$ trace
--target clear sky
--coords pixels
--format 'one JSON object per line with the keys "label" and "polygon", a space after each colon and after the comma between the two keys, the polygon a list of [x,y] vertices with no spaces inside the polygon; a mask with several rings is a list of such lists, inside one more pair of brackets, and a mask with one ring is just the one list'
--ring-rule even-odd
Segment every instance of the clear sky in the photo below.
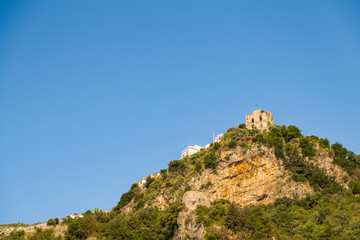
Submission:
{"label": "clear sky", "polygon": [[134,181],[165,168],[170,160],[179,159],[181,151],[188,145],[211,143],[213,130],[216,134],[245,121],[245,114],[251,113],[259,103],[262,109],[271,111],[276,124],[296,124],[305,135],[316,135],[329,138],[332,143],[338,141],[359,155],[360,117],[359,107],[360,73],[360,2],[355,0],[261,1],[190,1],[185,0],[177,1],[4,1],[0,2],[0,224],[22,222],[29,224],[94,208],[111,209]]}

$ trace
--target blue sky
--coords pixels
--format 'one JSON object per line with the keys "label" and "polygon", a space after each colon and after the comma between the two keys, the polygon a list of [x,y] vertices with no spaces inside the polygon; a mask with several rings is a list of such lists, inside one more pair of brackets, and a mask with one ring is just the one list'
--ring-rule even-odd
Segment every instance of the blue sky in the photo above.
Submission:
{"label": "blue sky", "polygon": [[245,121],[245,114],[253,112],[256,104],[273,113],[275,124],[295,124],[306,134],[329,138],[331,142],[338,141],[359,155],[360,117],[359,107],[360,71],[360,5],[357,1],[159,1],[0,1],[0,224],[16,222],[33,223],[56,217],[61,218],[73,212],[80,213],[93,208],[111,209],[131,184],[141,178],[165,168],[170,160],[178,159],[183,148],[192,144],[204,145],[212,141],[212,132],[223,133],[228,128]]}

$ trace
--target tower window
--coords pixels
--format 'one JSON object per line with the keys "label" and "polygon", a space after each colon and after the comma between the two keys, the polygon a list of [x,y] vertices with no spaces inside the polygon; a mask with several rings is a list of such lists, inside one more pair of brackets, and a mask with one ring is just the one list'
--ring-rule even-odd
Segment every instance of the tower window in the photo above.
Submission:
{"label": "tower window", "polygon": [[252,119],[252,123],[254,123],[254,119]]}
{"label": "tower window", "polygon": [[260,115],[260,121],[262,121],[262,117]]}

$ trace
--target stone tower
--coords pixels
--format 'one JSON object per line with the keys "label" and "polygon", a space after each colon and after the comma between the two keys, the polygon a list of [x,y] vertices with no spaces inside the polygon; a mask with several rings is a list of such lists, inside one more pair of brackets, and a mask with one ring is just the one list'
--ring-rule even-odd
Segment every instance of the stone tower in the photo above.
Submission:
{"label": "stone tower", "polygon": [[260,130],[266,130],[269,128],[269,124],[272,125],[273,125],[273,119],[272,115],[270,111],[256,110],[251,114],[247,114],[246,117],[246,128],[250,129],[255,128],[256,128]]}

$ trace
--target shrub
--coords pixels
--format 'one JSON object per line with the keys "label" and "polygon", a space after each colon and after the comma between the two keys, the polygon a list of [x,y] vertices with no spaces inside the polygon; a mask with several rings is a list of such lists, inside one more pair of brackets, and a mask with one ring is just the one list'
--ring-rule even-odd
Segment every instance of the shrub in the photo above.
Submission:
{"label": "shrub", "polygon": [[10,234],[9,236],[2,238],[7,240],[10,239],[8,240],[13,240],[24,239],[25,233],[25,231],[23,230],[13,230]]}
{"label": "shrub", "polygon": [[167,174],[167,171],[169,170],[165,169],[161,169],[160,172],[161,175],[166,174]]}
{"label": "shrub", "polygon": [[200,172],[202,168],[202,164],[199,162],[198,161],[195,165],[195,170],[194,168],[195,171],[200,173]]}
{"label": "shrub", "polygon": [[247,152],[248,148],[248,144],[246,142],[242,141],[240,143],[240,147],[242,148],[242,152],[245,154]]}
{"label": "shrub", "polygon": [[349,186],[353,194],[360,194],[360,182],[358,180],[354,179],[350,181]]}
{"label": "shrub", "polygon": [[119,214],[113,219],[101,228],[101,230],[105,236],[106,239],[158,239],[163,240],[172,238],[177,227],[177,220],[179,212],[183,209],[184,205],[180,202],[176,202],[171,204],[166,210],[160,210],[156,208],[142,208],[136,211],[132,211],[126,215],[124,214]]}
{"label": "shrub", "polygon": [[145,185],[147,189],[148,188],[149,188],[151,184],[155,181],[155,178],[154,178],[150,176],[149,175],[146,179]]}
{"label": "shrub", "polygon": [[266,143],[266,141],[263,134],[259,134],[255,136],[252,140],[253,142],[262,143]]}
{"label": "shrub", "polygon": [[238,127],[238,128],[243,129],[247,128],[246,127],[246,124],[244,123],[240,123]]}
{"label": "shrub", "polygon": [[325,148],[329,149],[330,147],[330,143],[328,139],[326,138],[324,139],[319,139],[319,146],[324,149],[327,149]]}
{"label": "shrub", "polygon": [[284,137],[286,142],[288,142],[293,139],[296,138],[302,137],[301,132],[297,127],[293,125],[289,125],[287,128],[286,133],[285,131],[285,135]]}
{"label": "shrub", "polygon": [[56,221],[52,218],[51,218],[47,221],[47,225],[50,226],[55,226],[56,225]]}
{"label": "shrub", "polygon": [[60,240],[63,239],[59,236],[57,237],[54,236],[54,230],[52,229],[46,229],[42,231],[37,231],[36,233],[31,235],[28,239],[31,240]]}
{"label": "shrub", "polygon": [[138,183],[134,183],[132,184],[130,189],[133,190],[139,186]]}
{"label": "shrub", "polygon": [[304,156],[311,157],[316,155],[315,152],[315,151],[312,144],[308,138],[303,137],[303,138],[300,139],[300,148],[302,149],[302,153]]}
{"label": "shrub", "polygon": [[210,233],[206,233],[205,236],[205,240],[216,240],[217,238],[215,234]]}
{"label": "shrub", "polygon": [[167,165],[169,166],[168,170],[171,172],[180,172],[185,170],[186,168],[184,162],[180,160],[173,160]]}
{"label": "shrub", "polygon": [[350,151],[349,151],[339,143],[337,142],[332,145],[331,144],[331,148],[334,152],[335,156],[333,161],[334,163],[339,165],[340,166],[346,171],[347,171],[349,175],[353,175],[356,168],[359,164],[358,160],[354,153]]}
{"label": "shrub", "polygon": [[220,143],[218,142],[214,142],[216,143],[211,143],[210,146],[211,147],[215,150],[216,150],[220,147]]}
{"label": "shrub", "polygon": [[92,211],[91,210],[87,210],[87,211],[83,213],[83,215],[87,215],[92,214]]}
{"label": "shrub", "polygon": [[91,235],[96,229],[95,227],[96,225],[95,215],[87,215],[82,218],[78,218],[71,220],[68,224],[68,229],[65,235],[65,239],[85,239]]}
{"label": "shrub", "polygon": [[205,168],[211,168],[215,169],[217,162],[217,158],[215,153],[213,152],[207,152],[204,156],[204,158],[203,163],[204,161]]}
{"label": "shrub", "polygon": [[283,139],[280,137],[271,134],[266,136],[266,142],[273,146],[275,150],[275,154],[278,159],[283,159],[284,157],[284,146]]}
{"label": "shrub", "polygon": [[237,144],[235,140],[231,140],[227,142],[227,146],[230,148],[232,148],[236,147]]}
{"label": "shrub", "polygon": [[129,203],[134,196],[135,194],[133,190],[129,190],[129,191],[123,194],[122,195],[119,202],[118,203],[116,207],[114,207],[114,210],[119,210],[124,206]]}
{"label": "shrub", "polygon": [[225,133],[223,137],[223,141],[224,141],[237,138],[238,137],[254,136],[261,131],[255,128],[251,129],[245,129],[247,128],[242,129],[238,128],[231,128],[229,129],[228,129],[226,133]]}

